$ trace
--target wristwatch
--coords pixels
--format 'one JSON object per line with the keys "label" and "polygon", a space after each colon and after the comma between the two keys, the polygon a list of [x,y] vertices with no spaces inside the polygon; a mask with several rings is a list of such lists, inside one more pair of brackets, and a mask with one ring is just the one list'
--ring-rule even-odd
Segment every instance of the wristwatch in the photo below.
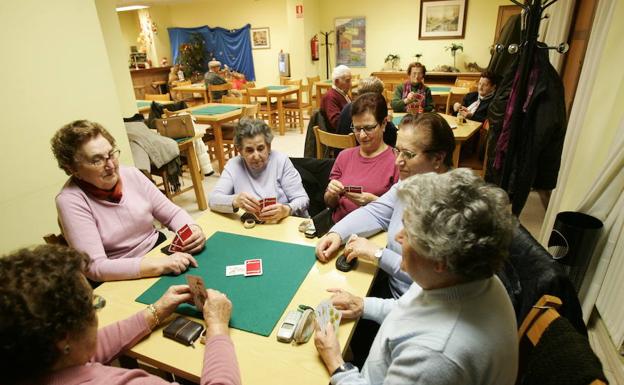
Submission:
{"label": "wristwatch", "polygon": [[352,369],[356,369],[356,368],[353,364],[349,362],[346,362],[341,365],[333,372],[331,376],[333,376],[339,373],[345,372],[350,370]]}
{"label": "wristwatch", "polygon": [[380,260],[382,256],[384,249],[385,248],[380,248],[374,253],[374,257],[373,261],[376,266],[379,266]]}

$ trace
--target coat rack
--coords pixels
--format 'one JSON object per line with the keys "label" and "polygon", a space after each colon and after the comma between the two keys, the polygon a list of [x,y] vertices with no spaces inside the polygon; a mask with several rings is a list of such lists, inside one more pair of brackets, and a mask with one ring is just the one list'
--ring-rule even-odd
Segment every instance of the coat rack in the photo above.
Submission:
{"label": "coat rack", "polygon": [[326,78],[329,78],[330,59],[329,56],[329,47],[334,45],[331,43],[329,43],[329,35],[333,33],[334,31],[333,30],[326,32],[320,31],[320,33],[324,38],[324,43],[320,44],[325,46],[326,67]]}

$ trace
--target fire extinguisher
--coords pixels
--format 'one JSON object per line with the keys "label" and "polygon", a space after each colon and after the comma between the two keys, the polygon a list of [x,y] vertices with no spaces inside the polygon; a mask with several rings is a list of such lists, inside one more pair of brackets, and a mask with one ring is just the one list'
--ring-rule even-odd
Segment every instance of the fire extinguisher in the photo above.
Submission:
{"label": "fire extinguisher", "polygon": [[311,40],[310,45],[311,43],[311,57],[312,61],[318,61],[319,59],[319,42],[318,38],[315,34],[314,36]]}

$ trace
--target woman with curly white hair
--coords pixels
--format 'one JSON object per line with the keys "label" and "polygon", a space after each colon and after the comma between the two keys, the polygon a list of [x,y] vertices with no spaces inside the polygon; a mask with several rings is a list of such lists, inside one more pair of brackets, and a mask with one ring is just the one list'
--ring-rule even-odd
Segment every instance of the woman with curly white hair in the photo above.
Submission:
{"label": "woman with curly white hair", "polygon": [[506,256],[514,221],[507,207],[508,199],[503,190],[487,184],[467,169],[456,169],[443,174],[427,173],[408,178],[399,188],[398,195],[405,207],[403,213],[403,229],[395,236],[402,247],[402,268],[415,282],[400,299],[360,298],[340,289],[333,289],[332,304],[342,311],[343,319],[366,318],[381,324],[362,371],[342,359],[340,347],[331,324],[326,325],[324,333],[317,325],[315,342],[320,355],[332,377],[331,384],[471,384],[512,385],[516,379],[518,346],[514,311],[506,290],[495,274]]}

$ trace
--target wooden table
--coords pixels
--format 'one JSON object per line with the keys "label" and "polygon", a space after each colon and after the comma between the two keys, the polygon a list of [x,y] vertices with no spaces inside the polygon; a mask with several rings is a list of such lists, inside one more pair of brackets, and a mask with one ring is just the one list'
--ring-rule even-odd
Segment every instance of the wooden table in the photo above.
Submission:
{"label": "wooden table", "polygon": [[[454,167],[458,167],[460,153],[462,144],[474,135],[480,128],[482,124],[481,122],[469,120],[458,126],[457,117],[440,113],[440,115],[448,122],[452,129],[455,139],[455,146],[452,159]],[[407,113],[393,113],[393,123],[398,127],[400,120]]]}
{"label": "wooden table", "polygon": [[[265,337],[235,329],[231,333],[241,371],[243,383],[256,385],[297,383],[297,385],[317,384],[327,384],[330,377],[316,350],[313,340],[298,346],[277,342],[276,337],[277,330],[283,319],[283,315],[269,337]],[[365,296],[369,288],[377,267],[360,261],[356,270],[346,273],[336,270],[334,260],[326,264],[315,263],[288,305],[286,310],[294,310],[300,303],[314,306],[330,296],[324,289],[334,287],[343,288],[357,295]],[[131,349],[127,354],[147,363],[198,383],[203,363],[204,346],[198,343],[195,348],[185,346],[163,337],[161,327]],[[217,230],[268,239],[314,246],[317,240],[308,239],[296,229],[302,218],[290,217],[275,225],[258,225],[252,229],[244,229],[237,214],[218,214],[209,211],[197,220],[208,238]],[[146,307],[134,300],[157,280],[156,278],[138,280],[106,282],[94,291],[105,298],[107,304],[98,314],[100,327],[126,318]],[[354,326],[354,321],[342,322],[338,333],[340,344],[344,353]],[[386,245],[386,233],[371,238],[380,246]],[[157,247],[147,257],[161,255]]]}
{"label": "wooden table", "polygon": [[207,90],[205,83],[201,82],[203,83],[196,83],[189,85],[172,87],[170,91],[181,92],[201,93],[204,97],[204,102],[209,104],[209,100]]}
{"label": "wooden table", "polygon": [[187,158],[195,195],[198,205],[199,210],[205,210],[208,208],[205,194],[203,186],[203,177],[194,146],[193,141],[198,137],[194,137],[177,143],[181,154],[185,153]]}
{"label": "wooden table", "polygon": [[[138,112],[142,114],[148,113],[150,110],[152,101],[150,100],[136,100]],[[174,101],[156,101],[156,103],[166,105],[174,103]]]}
{"label": "wooden table", "polygon": [[[328,91],[327,90],[333,86],[333,81],[328,79],[326,80],[319,81],[315,83],[314,83],[316,87],[316,108],[320,108],[321,101],[323,92],[324,93]],[[351,90],[358,87],[360,81],[356,80],[352,80],[351,86]]]}
{"label": "wooden table", "polygon": [[[277,106],[278,117],[279,131],[280,135],[285,135],[285,113],[283,103],[284,98],[290,95],[296,94],[299,90],[299,86],[269,86],[268,94],[270,98],[276,98]],[[285,87],[287,88],[276,89],[272,89],[269,87]]]}

